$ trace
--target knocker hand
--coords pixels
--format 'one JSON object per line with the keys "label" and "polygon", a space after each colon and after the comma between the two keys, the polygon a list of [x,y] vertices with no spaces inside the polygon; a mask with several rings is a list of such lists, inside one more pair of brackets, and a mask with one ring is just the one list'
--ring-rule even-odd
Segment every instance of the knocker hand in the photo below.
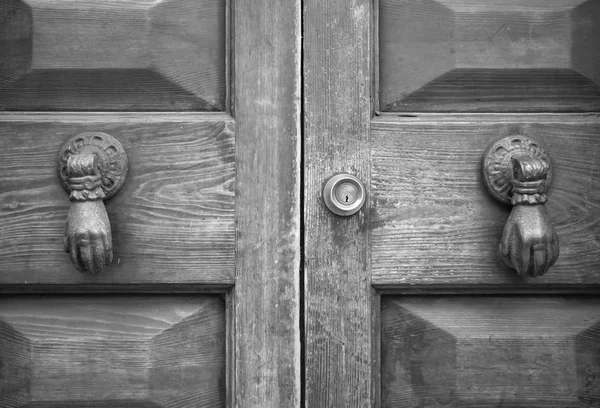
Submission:
{"label": "knocker hand", "polygon": [[534,277],[543,275],[556,261],[559,255],[559,246],[557,234],[549,222],[543,205],[518,205],[513,208],[505,226],[499,250],[500,257],[506,265],[517,270],[519,275],[526,275]]}
{"label": "knocker hand", "polygon": [[112,250],[112,241],[110,224],[104,204],[101,199],[92,201],[73,201],[69,210],[64,237],[64,248],[70,255],[72,261],[78,271],[93,274],[97,274],[112,262],[113,255]]}

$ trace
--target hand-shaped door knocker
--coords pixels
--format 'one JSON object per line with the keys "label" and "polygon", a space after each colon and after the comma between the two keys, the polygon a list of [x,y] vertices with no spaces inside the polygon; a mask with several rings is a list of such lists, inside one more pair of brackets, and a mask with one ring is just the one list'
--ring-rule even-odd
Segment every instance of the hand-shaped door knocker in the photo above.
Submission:
{"label": "hand-shaped door knocker", "polygon": [[116,194],[124,184],[128,173],[128,158],[120,142],[108,134],[97,132],[85,132],[74,137],[64,144],[58,155],[58,172],[62,185],[70,195],[71,204],[67,217],[65,232],[63,239],[65,251],[70,253],[71,260],[78,271],[96,275],[112,262],[113,255],[110,222],[103,202]]}
{"label": "hand-shaped door knocker", "polygon": [[520,135],[515,135],[498,140],[489,148],[484,157],[483,170],[485,183],[491,195],[502,202],[513,206],[511,213],[505,225],[499,249],[500,258],[508,266],[516,270],[519,275],[538,276],[543,275],[556,261],[559,255],[559,244],[557,235],[549,221],[544,205],[547,201],[546,192],[552,178],[551,160],[537,142]]}

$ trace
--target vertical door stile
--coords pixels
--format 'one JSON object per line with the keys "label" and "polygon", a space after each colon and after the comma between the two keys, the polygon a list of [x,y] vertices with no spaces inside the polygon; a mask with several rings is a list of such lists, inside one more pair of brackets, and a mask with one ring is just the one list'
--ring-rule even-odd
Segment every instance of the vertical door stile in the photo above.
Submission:
{"label": "vertical door stile", "polygon": [[371,331],[371,296],[368,251],[369,204],[352,217],[338,217],[329,212],[321,200],[321,191],[327,179],[337,173],[348,173],[357,177],[368,186],[370,166],[369,153],[369,131],[371,95],[370,26],[372,9],[370,1],[310,1],[305,1],[304,50],[305,154],[305,288],[305,385],[307,407],[365,407],[371,405],[372,348]]}
{"label": "vertical door stile", "polygon": [[300,407],[300,310],[299,306],[300,234],[300,47],[301,12],[299,0],[276,2],[261,0],[252,2],[236,1],[234,11],[234,52],[235,58],[234,81],[234,110],[236,118],[236,190],[237,238],[234,334],[235,386],[233,406],[239,408]]}

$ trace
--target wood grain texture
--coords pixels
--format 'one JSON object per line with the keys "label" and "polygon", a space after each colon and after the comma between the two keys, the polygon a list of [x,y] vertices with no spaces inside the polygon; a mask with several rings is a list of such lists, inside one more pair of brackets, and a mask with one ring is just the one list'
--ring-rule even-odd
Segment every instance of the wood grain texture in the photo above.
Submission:
{"label": "wood grain texture", "polygon": [[569,112],[596,111],[600,109],[600,89],[598,61],[597,25],[600,20],[600,9],[595,1],[571,0],[555,0],[542,2],[505,1],[475,2],[468,0],[453,1],[439,0],[381,0],[379,25],[380,45],[380,108],[386,111],[472,112]]}
{"label": "wood grain texture", "polygon": [[226,0],[97,1],[24,0],[0,2],[0,21],[6,28],[0,31],[0,64],[0,110],[39,110],[116,111],[225,110],[226,70]]}
{"label": "wood grain texture", "polygon": [[[235,178],[233,121],[224,114],[220,120],[179,120],[163,118],[160,122],[150,123],[143,118],[119,121],[100,115],[81,115],[77,120],[58,116],[37,118],[24,116],[0,120],[0,243],[0,284],[101,284],[172,283],[233,284],[235,263],[234,186]],[[101,131],[112,135],[122,143],[129,157],[130,171],[126,184],[116,197],[106,202],[113,236],[114,258],[113,265],[97,276],[81,275],[72,266],[62,246],[62,237],[69,204],[68,196],[60,185],[56,167],[56,156],[63,143],[83,131]]]}
{"label": "wood grain texture", "polygon": [[[531,121],[523,116],[519,122],[504,121],[497,117],[488,118],[489,122],[480,122],[474,117],[473,122],[423,120],[410,123],[410,118],[401,123],[372,123],[371,231],[373,284],[379,287],[432,285],[447,286],[487,285],[517,289],[527,287],[594,285],[600,283],[597,273],[600,266],[600,126],[594,116],[581,116],[563,121],[558,117],[540,116]],[[502,231],[511,209],[495,201],[488,193],[482,182],[481,166],[483,155],[488,145],[498,139],[513,134],[521,134],[540,142],[553,161],[553,181],[548,194],[547,211],[560,241],[560,255],[557,262],[545,276],[532,279],[522,279],[500,262],[497,253]]]}
{"label": "wood grain texture", "polygon": [[600,302],[597,298],[519,297],[402,297],[390,296],[382,298],[382,407],[473,407],[496,406],[527,407],[596,407],[600,401]]}
{"label": "wood grain texture", "polygon": [[304,210],[305,264],[304,273],[305,295],[305,406],[310,407],[370,407],[374,398],[372,390],[371,290],[370,285],[368,238],[369,213],[367,205],[353,217],[339,217],[328,211],[321,198],[322,189],[327,179],[337,173],[347,172],[361,179],[369,190],[369,140],[371,65],[370,61],[371,1],[320,1],[310,0],[305,2],[304,50],[304,89],[305,117],[304,125],[305,157]]}
{"label": "wood grain texture", "polygon": [[8,296],[0,300],[0,396],[0,405],[7,408],[28,407],[60,408],[65,407],[162,407],[166,408],[205,407],[225,407],[225,303],[220,295],[182,296],[88,296],[84,297],[68,296]]}
{"label": "wood grain texture", "polygon": [[241,408],[261,408],[300,407],[301,380],[300,327],[300,221],[301,101],[300,97],[301,29],[301,4],[299,0],[275,1],[257,0],[252,2],[236,1],[233,12],[234,42],[234,110],[236,121],[236,218],[237,244],[236,279],[233,297],[234,307],[233,377],[231,406]]}

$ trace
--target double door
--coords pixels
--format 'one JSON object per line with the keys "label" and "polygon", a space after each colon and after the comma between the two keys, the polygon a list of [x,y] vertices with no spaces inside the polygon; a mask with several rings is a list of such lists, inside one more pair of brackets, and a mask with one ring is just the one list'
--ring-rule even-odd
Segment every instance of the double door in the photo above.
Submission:
{"label": "double door", "polygon": [[[405,0],[301,2],[186,0],[100,2],[11,0],[0,3],[0,285],[0,407],[273,407],[596,406],[600,400],[600,305],[596,298],[600,263],[600,90],[599,1],[529,1]],[[355,214],[335,215],[323,200],[328,180],[335,175],[356,177],[359,184],[344,185],[339,206],[356,199],[357,185],[367,199]],[[115,173],[123,174],[124,184],[113,194]],[[108,170],[85,155],[108,160]]]}

